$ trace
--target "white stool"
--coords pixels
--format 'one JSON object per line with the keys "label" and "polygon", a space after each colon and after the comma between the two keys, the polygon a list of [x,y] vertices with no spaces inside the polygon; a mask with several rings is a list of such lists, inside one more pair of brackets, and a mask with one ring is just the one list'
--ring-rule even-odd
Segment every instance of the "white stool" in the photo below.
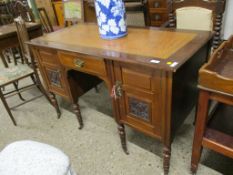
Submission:
{"label": "white stool", "polygon": [[5,147],[0,153],[0,175],[76,175],[74,171],[72,170],[69,158],[60,150],[56,148],[49,145],[33,141],[18,141],[13,143],[12,143]]}

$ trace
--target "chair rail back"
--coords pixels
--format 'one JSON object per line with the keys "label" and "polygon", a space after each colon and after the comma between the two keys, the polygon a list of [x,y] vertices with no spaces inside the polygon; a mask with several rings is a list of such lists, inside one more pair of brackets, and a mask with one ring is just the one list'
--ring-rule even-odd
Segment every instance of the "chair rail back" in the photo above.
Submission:
{"label": "chair rail back", "polygon": [[215,49],[219,46],[221,42],[220,35],[222,27],[222,20],[225,9],[226,0],[170,0],[169,7],[169,27],[176,27],[176,10],[180,8],[187,7],[191,7],[189,6],[195,7],[199,7],[208,9],[212,11],[213,13],[213,31],[215,31],[215,33],[213,43],[213,48]]}
{"label": "chair rail back", "polygon": [[29,22],[35,22],[35,19],[31,9],[30,9],[28,5],[25,5],[22,1],[18,0],[17,0],[14,5],[14,9],[15,13],[17,16],[21,16],[24,20],[24,21]]}
{"label": "chair rail back", "polygon": [[44,7],[40,8],[38,8],[39,15],[41,23],[43,27],[44,32],[46,33],[50,33],[54,31],[53,27],[46,11]]}
{"label": "chair rail back", "polygon": [[29,37],[26,26],[25,22],[21,16],[20,16],[15,19],[14,20],[16,26],[18,39],[20,47],[22,52],[23,58],[25,63],[29,64],[29,62],[28,57],[30,57],[30,53],[29,46],[24,42],[29,41]]}

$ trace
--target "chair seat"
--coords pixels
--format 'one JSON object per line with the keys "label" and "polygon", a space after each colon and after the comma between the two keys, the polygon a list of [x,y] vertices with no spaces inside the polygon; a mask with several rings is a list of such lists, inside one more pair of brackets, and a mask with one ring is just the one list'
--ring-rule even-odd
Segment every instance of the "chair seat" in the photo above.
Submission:
{"label": "chair seat", "polygon": [[33,141],[19,141],[12,143],[4,148],[0,153],[0,174],[3,175],[76,175],[71,169],[69,158],[60,150],[56,148],[46,144]]}
{"label": "chair seat", "polygon": [[27,65],[16,65],[18,66],[14,66],[9,68],[1,68],[0,71],[0,86],[3,85],[4,85],[10,82],[18,79],[25,76],[32,74],[34,72],[32,68],[31,68]]}

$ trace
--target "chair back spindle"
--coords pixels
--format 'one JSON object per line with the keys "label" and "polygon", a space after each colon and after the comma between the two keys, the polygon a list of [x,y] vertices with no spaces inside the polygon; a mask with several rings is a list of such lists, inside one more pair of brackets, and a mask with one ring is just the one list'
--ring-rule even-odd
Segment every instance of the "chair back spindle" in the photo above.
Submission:
{"label": "chair back spindle", "polygon": [[[225,9],[226,0],[170,0],[169,9],[169,27],[177,27],[181,26],[181,22],[180,21],[178,22],[179,19],[182,19],[183,23],[182,26],[185,30],[189,27],[191,30],[194,25],[196,26],[192,29],[200,30],[204,30],[202,29],[205,28],[205,30],[210,30],[215,32],[213,42],[213,48],[215,49],[220,45],[221,41],[221,36],[222,20]],[[188,11],[188,9],[193,10],[193,12]],[[208,13],[208,11],[211,11],[211,14]],[[207,20],[211,20],[211,22],[208,22]],[[196,13],[194,13],[194,9],[195,11],[196,9]],[[190,14],[192,15],[187,15]],[[202,15],[203,17],[200,16]],[[186,23],[185,25],[183,24]]]}
{"label": "chair back spindle", "polygon": [[43,8],[38,8],[40,20],[43,27],[44,32],[46,33],[50,33],[54,31],[53,27],[46,11],[45,8],[41,7]]}
{"label": "chair back spindle", "polygon": [[22,2],[18,0],[17,0],[14,5],[15,14],[18,16],[20,16],[25,20],[23,21],[30,22],[35,22],[34,16],[31,9],[30,10],[29,6],[26,5]]}
{"label": "chair back spindle", "polygon": [[[15,22],[19,44],[22,52],[23,58],[25,62],[25,63],[29,64],[29,62],[28,58],[30,58],[30,52],[29,47],[25,42],[29,41],[29,37],[26,26],[25,22],[21,16],[20,16],[14,20]],[[32,61],[31,59],[30,61]]]}

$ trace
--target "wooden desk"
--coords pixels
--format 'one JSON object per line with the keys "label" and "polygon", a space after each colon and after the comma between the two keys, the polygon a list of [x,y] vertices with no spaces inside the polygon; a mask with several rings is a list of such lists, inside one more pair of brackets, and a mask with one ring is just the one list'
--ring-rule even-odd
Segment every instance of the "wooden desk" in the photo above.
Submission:
{"label": "wooden desk", "polygon": [[[18,46],[19,44],[17,35],[16,31],[16,27],[14,23],[11,24],[0,26],[0,52],[8,48],[12,48]],[[41,36],[43,34],[42,32],[41,25],[37,23],[26,23],[27,29],[28,27],[29,36],[31,39],[34,38]],[[1,56],[1,58],[4,64],[6,65],[5,60],[3,56]]]}
{"label": "wooden desk", "polygon": [[128,36],[115,40],[104,40],[99,37],[98,29],[96,25],[92,24],[82,24],[64,29],[33,40],[29,43],[37,60],[48,91],[62,96],[73,103],[76,114],[78,110],[76,104],[79,96],[92,87],[90,83],[94,84],[93,76],[103,79],[108,86],[110,94],[114,90],[116,95],[112,100],[114,115],[117,122],[123,148],[126,153],[127,151],[125,136],[124,123],[159,140],[164,144],[164,170],[166,174],[168,173],[172,140],[177,129],[192,109],[196,102],[197,92],[196,86],[197,82],[198,70],[202,64],[206,61],[210,46],[212,35],[210,32],[185,32],[173,30],[169,30],[142,28],[128,28]]}

